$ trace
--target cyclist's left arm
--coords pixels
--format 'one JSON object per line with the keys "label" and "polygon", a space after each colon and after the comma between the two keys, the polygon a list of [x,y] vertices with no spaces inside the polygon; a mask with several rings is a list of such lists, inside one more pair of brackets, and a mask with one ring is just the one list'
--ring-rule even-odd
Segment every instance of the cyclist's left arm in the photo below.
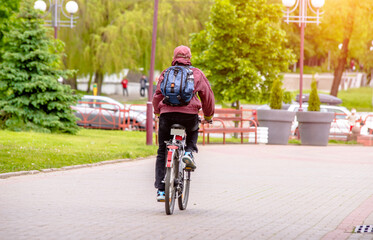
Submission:
{"label": "cyclist's left arm", "polygon": [[204,119],[209,122],[212,118],[214,114],[215,106],[215,102],[214,95],[209,82],[205,75],[204,76],[203,72],[198,69],[197,68],[194,72],[196,83],[196,92],[198,92],[198,96],[200,97],[202,105],[202,109],[204,114]]}

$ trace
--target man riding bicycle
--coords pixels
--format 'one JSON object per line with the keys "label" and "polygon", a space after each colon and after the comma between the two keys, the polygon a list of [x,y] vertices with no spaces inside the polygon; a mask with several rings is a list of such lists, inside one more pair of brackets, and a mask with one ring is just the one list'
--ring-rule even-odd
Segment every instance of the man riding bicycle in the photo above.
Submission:
{"label": "man riding bicycle", "polygon": [[165,141],[169,141],[171,137],[170,132],[171,125],[176,124],[182,124],[186,129],[186,143],[185,154],[182,158],[182,160],[186,165],[194,170],[196,167],[192,152],[198,152],[197,144],[199,119],[198,114],[200,109],[202,108],[204,116],[204,120],[210,122],[214,114],[215,104],[214,96],[208,80],[205,76],[202,71],[191,66],[191,52],[189,47],[181,45],[175,48],[172,66],[179,66],[190,69],[194,78],[194,85],[193,96],[189,102],[181,106],[177,106],[170,104],[166,101],[161,88],[162,83],[165,78],[165,73],[167,69],[163,71],[158,81],[156,91],[153,98],[153,105],[155,115],[159,116],[159,125],[158,138],[159,146],[156,159],[155,178],[155,188],[157,188],[157,201],[164,201],[165,195],[165,185],[163,181],[165,176],[166,145]]}

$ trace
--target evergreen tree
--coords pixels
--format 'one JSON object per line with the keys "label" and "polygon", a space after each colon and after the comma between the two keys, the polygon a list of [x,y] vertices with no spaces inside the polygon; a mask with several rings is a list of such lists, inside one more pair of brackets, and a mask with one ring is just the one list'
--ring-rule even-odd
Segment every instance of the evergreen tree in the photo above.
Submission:
{"label": "evergreen tree", "polygon": [[308,111],[320,111],[320,101],[317,90],[317,83],[314,78],[311,84],[311,92],[309,96],[308,107]]}
{"label": "evergreen tree", "polygon": [[282,107],[283,96],[282,81],[281,83],[280,79],[275,79],[272,86],[271,90],[270,99],[270,108],[273,109],[281,109]]}
{"label": "evergreen tree", "polygon": [[2,61],[3,43],[3,39],[4,33],[8,32],[11,24],[10,22],[10,18],[17,12],[18,12],[19,4],[20,0],[0,0],[0,49],[0,62]]}
{"label": "evergreen tree", "polygon": [[76,123],[76,119],[70,107],[76,102],[77,97],[72,95],[72,91],[69,86],[65,86],[59,83],[58,78],[67,76],[68,72],[59,69],[61,63],[60,58],[60,53],[63,47],[60,42],[55,42],[50,38],[37,11],[33,7],[33,1],[28,0],[22,5],[19,16],[15,19],[9,32],[5,35],[6,47],[6,51],[3,57],[3,61],[0,65],[0,127],[16,131],[25,131],[30,130],[46,132],[53,132],[76,133],[78,129]]}

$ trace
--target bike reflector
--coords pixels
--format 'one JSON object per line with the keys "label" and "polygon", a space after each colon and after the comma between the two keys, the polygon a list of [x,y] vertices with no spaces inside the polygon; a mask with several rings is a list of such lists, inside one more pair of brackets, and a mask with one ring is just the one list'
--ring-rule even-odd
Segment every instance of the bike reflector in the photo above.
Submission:
{"label": "bike reflector", "polygon": [[181,136],[177,135],[176,138],[176,140],[180,140],[180,141],[184,138]]}
{"label": "bike reflector", "polygon": [[172,158],[173,152],[172,151],[168,151],[167,160],[166,168],[167,167],[172,167]]}

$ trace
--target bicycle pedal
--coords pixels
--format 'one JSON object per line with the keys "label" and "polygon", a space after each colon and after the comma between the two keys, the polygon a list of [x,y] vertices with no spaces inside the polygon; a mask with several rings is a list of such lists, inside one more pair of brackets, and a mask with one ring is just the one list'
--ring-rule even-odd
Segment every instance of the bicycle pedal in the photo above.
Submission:
{"label": "bicycle pedal", "polygon": [[190,167],[185,167],[185,170],[188,171],[195,172],[193,171],[195,170]]}

